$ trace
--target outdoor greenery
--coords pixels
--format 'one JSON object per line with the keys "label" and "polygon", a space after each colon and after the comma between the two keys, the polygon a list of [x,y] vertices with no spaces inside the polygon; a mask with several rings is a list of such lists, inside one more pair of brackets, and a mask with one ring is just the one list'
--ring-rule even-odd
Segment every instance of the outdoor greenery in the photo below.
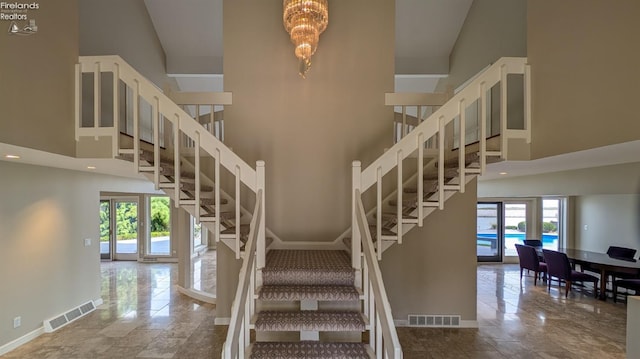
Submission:
{"label": "outdoor greenery", "polygon": [[545,233],[553,233],[557,232],[557,225],[553,223],[549,222],[543,222],[543,227],[542,232]]}
{"label": "outdoor greenery", "polygon": [[517,228],[520,232],[526,232],[526,222],[524,221],[518,223]]}
{"label": "outdoor greenery", "polygon": [[[118,240],[131,239],[137,238],[138,234],[138,204],[134,202],[117,202],[115,210],[116,223],[118,223],[116,236]],[[170,229],[170,206],[168,197],[151,197],[151,212],[150,225],[151,237],[168,236]],[[109,218],[110,203],[107,201],[100,203],[100,240],[104,242],[109,241],[109,229],[110,225]]]}

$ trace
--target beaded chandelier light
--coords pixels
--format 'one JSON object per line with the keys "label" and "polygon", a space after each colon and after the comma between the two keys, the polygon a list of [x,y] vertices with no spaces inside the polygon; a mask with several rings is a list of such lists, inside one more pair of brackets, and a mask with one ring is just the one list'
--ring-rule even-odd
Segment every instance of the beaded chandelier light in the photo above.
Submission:
{"label": "beaded chandelier light", "polygon": [[286,31],[290,34],[291,40],[295,46],[295,55],[300,60],[299,71],[300,75],[304,78],[311,65],[311,57],[316,51],[320,35],[326,28],[328,24],[328,0],[284,0],[283,5],[283,21]]}

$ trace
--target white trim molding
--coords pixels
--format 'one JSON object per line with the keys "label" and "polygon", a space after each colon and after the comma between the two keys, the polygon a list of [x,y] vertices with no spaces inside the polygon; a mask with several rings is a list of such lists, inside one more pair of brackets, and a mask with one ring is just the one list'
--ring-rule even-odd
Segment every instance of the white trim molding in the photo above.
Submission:
{"label": "white trim molding", "polygon": [[18,338],[4,345],[0,346],[0,355],[3,355],[27,343],[41,335],[45,332],[42,326],[37,329]]}

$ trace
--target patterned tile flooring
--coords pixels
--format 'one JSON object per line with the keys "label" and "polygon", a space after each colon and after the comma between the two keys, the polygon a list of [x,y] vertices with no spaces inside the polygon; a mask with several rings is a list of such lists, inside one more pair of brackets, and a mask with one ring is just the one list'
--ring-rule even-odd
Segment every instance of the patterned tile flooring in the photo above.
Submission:
{"label": "patterned tile flooring", "polygon": [[[593,298],[591,290],[574,289],[566,300],[554,283],[550,294],[541,284],[534,288],[532,276],[526,276],[520,285],[518,265],[480,265],[478,269],[478,329],[445,329],[399,328],[398,332],[406,358],[624,358],[626,332],[626,311],[624,303],[602,302]],[[173,286],[177,277],[177,264],[140,264],[133,262],[104,262],[102,266],[102,295],[105,302],[98,310],[52,334],[45,334],[0,358],[62,358],[66,359],[137,358],[219,358],[227,328],[214,326],[215,306],[201,303],[179,294]]]}

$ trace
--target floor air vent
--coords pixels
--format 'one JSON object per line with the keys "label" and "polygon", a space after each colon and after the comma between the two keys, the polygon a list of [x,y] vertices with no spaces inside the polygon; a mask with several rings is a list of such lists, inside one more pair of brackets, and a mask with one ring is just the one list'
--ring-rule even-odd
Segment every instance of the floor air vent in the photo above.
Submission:
{"label": "floor air vent", "polygon": [[409,326],[414,327],[460,327],[460,315],[409,315],[408,318]]}
{"label": "floor air vent", "polygon": [[72,309],[66,313],[44,321],[45,332],[52,332],[69,323],[87,314],[92,311],[96,308],[92,300],[78,307]]}

